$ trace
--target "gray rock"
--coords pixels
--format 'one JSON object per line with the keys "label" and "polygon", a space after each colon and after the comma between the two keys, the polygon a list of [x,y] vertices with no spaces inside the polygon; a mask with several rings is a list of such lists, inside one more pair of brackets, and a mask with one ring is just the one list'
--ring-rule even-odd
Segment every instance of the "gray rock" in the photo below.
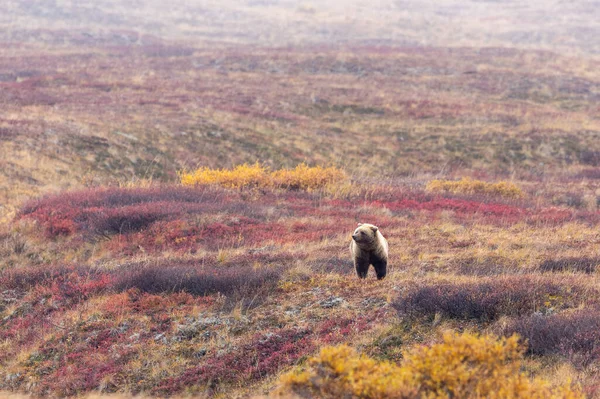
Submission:
{"label": "gray rock", "polygon": [[201,348],[201,349],[194,353],[193,356],[196,358],[200,358],[206,355],[207,351],[205,348]]}
{"label": "gray rock", "polygon": [[319,303],[322,308],[332,308],[340,305],[346,301],[343,298],[339,297],[331,297]]}

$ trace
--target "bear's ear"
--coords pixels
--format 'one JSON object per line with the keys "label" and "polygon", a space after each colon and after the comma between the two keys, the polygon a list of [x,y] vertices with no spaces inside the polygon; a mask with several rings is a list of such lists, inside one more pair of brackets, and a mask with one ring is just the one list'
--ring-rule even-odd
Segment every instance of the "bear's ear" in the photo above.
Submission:
{"label": "bear's ear", "polygon": [[374,232],[377,232],[378,231],[378,227],[377,226],[373,226],[371,227]]}
{"label": "bear's ear", "polygon": [[357,226],[362,226],[363,223],[357,223]]}

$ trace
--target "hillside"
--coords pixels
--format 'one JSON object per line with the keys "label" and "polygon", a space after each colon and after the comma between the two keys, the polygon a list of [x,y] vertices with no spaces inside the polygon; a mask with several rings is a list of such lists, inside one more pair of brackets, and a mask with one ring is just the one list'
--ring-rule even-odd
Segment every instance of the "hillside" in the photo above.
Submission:
{"label": "hillside", "polygon": [[[416,170],[438,173],[459,169],[486,171],[493,175],[563,173],[573,165],[596,166],[599,162],[599,77],[597,3],[592,1],[513,4],[509,7],[490,3],[445,1],[441,7],[424,1],[382,4],[366,10],[357,3],[328,2],[320,8],[293,2],[234,2],[204,3],[200,9],[174,1],[168,14],[158,2],[145,2],[142,6],[111,0],[88,2],[13,0],[3,2],[0,23],[0,152],[0,219],[9,220],[19,203],[33,195],[66,188],[148,179],[172,182],[177,170],[202,165],[225,167],[259,160],[274,167],[293,166],[303,161],[338,165],[361,174],[408,175]],[[350,18],[341,29],[321,33],[315,26],[336,27],[330,20],[337,12]],[[291,28],[296,17],[310,20],[286,36],[275,27]],[[388,29],[403,29],[420,40],[400,40]],[[195,30],[184,22],[186,15],[202,19]],[[236,26],[258,33],[257,25],[269,32],[264,34],[236,33]],[[296,38],[294,47],[278,39]],[[521,32],[502,32],[499,20],[507,30],[519,28]],[[399,25],[380,18],[407,22]],[[464,41],[448,31],[468,37]],[[531,25],[520,23],[528,17]],[[536,35],[527,32],[535,27]]]}
{"label": "hillside", "polygon": [[[559,398],[599,397],[600,255],[600,24],[598,1],[385,1],[367,6],[361,0],[316,2],[235,0],[163,2],[6,0],[0,6],[0,392],[76,398],[92,393],[153,396],[242,397],[339,397],[392,398],[497,396]],[[390,243],[390,272],[385,280],[356,278],[349,251],[350,235],[359,221],[376,224]]]}
{"label": "hillside", "polygon": [[[598,118],[600,70],[598,61],[549,53],[501,49],[360,47],[337,49],[329,47],[286,49],[178,46],[162,42],[145,44],[143,35],[138,45],[117,44],[41,48],[26,44],[3,47],[0,68],[2,116],[0,122],[1,167],[0,194],[2,216],[11,216],[20,200],[51,190],[145,179],[173,182],[179,169],[200,165],[230,167],[239,163],[261,161],[274,167],[293,166],[301,162],[337,165],[358,174],[409,175],[415,171],[434,173],[475,170],[493,175],[518,177],[578,174],[582,167],[600,166],[600,122]],[[127,33],[113,34],[112,39],[127,37]]]}
{"label": "hillside", "polygon": [[[427,343],[447,329],[479,331],[509,336],[515,331],[529,342],[528,372],[564,384],[569,376],[592,392],[598,381],[593,369],[598,359],[592,348],[598,344],[597,228],[600,218],[595,202],[556,208],[551,201],[536,200],[535,194],[555,189],[538,182],[514,199],[511,190],[486,194],[455,194],[418,189],[422,181],[404,181],[397,184],[356,184],[347,196],[338,191],[337,199],[296,191],[236,191],[206,187],[190,188],[175,186],[128,189],[95,189],[64,194],[28,203],[2,239],[2,340],[3,388],[58,396],[79,394],[94,390],[168,395],[187,392],[230,397],[260,392],[273,385],[273,377],[325,345],[350,342],[375,357],[398,360],[401,350],[419,343]],[[356,279],[348,252],[348,235],[358,219],[376,223],[390,241],[390,275],[383,281]]]}

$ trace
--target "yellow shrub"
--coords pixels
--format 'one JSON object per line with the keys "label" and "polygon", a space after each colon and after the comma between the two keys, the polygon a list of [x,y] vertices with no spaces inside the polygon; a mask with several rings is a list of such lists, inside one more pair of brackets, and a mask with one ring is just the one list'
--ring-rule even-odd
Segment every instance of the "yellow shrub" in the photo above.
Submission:
{"label": "yellow shrub", "polygon": [[253,165],[244,164],[238,166],[231,170],[225,169],[212,169],[204,167],[190,173],[180,172],[180,178],[182,185],[210,185],[214,184],[237,189],[251,187],[273,187],[296,190],[305,190],[309,191],[324,188],[331,184],[340,182],[346,179],[344,172],[334,167],[323,168],[319,166],[315,167],[309,167],[305,164],[301,164],[293,169],[284,169],[272,172],[257,163]]}
{"label": "yellow shrub", "polygon": [[306,370],[289,373],[281,377],[280,395],[294,394],[304,397],[337,398],[341,397],[356,398],[540,398],[583,398],[582,394],[568,386],[551,388],[547,382],[540,379],[532,379],[520,372],[523,351],[516,336],[498,339],[492,336],[480,336],[467,333],[461,335],[448,333],[441,343],[430,346],[419,346],[405,353],[404,360],[400,365],[384,361],[378,362],[344,345],[323,348],[318,356],[310,359]]}
{"label": "yellow shrub", "polygon": [[497,183],[489,183],[465,177],[458,181],[442,180],[433,180],[427,183],[426,188],[427,191],[438,192],[448,192],[456,194],[474,194],[497,195],[509,198],[520,198],[524,196],[523,192],[518,186],[511,182],[501,181]]}
{"label": "yellow shrub", "polygon": [[319,356],[310,359],[307,370],[297,373],[292,373],[282,376],[281,381],[283,387],[281,394],[286,394],[292,392],[303,397],[336,398],[349,397],[372,398],[390,398],[411,397],[416,395],[416,390],[411,389],[407,382],[409,379],[402,368],[395,364],[387,361],[378,362],[366,356],[357,354],[355,350],[345,345],[335,347],[326,347],[321,350]]}
{"label": "yellow shrub", "polygon": [[211,169],[206,167],[202,167],[193,172],[187,173],[183,172],[179,174],[182,185],[211,185],[215,184],[230,188],[261,187],[269,184],[269,171],[258,163],[253,165],[245,164],[236,166],[233,170],[223,169]]}
{"label": "yellow shrub", "polygon": [[273,184],[277,187],[295,190],[306,190],[308,191],[325,187],[330,184],[342,181],[346,179],[344,172],[337,168],[333,167],[324,168],[319,166],[315,167],[310,167],[303,163],[298,165],[295,169],[284,169],[273,172],[271,176],[273,180]]}
{"label": "yellow shrub", "polygon": [[542,380],[531,380],[519,371],[524,350],[519,345],[517,336],[499,339],[488,336],[446,334],[442,343],[428,347],[422,346],[409,351],[405,356],[403,367],[409,371],[413,377],[412,383],[420,387],[425,396],[434,398],[451,397],[495,397],[499,398],[518,397],[528,398],[549,396],[550,390]]}

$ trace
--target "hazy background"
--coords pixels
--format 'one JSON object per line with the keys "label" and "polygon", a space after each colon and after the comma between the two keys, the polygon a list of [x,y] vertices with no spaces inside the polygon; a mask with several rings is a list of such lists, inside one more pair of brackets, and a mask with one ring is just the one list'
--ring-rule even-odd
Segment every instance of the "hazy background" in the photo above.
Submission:
{"label": "hazy background", "polygon": [[378,43],[398,45],[458,46],[511,46],[597,54],[600,50],[600,2],[593,0],[564,1],[540,0],[523,1],[497,0],[418,0],[394,1],[330,0],[326,1],[256,0],[249,1],[179,0],[164,1],[152,0],[137,1],[103,0],[86,1],[48,0],[4,0],[0,5],[0,40],[21,40],[27,32],[36,31],[36,38],[56,43],[61,40],[60,31],[64,29],[77,29],[92,35],[99,40],[108,40],[103,36],[110,29],[128,29],[159,36],[163,38],[277,45],[317,43]]}

